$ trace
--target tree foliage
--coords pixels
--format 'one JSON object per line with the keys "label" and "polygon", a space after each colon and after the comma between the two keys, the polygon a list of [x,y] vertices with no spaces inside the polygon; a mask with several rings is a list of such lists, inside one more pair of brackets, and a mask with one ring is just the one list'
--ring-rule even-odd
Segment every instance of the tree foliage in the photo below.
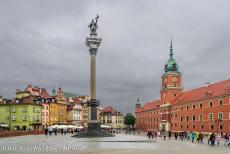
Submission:
{"label": "tree foliage", "polygon": [[136,121],[136,118],[134,117],[132,113],[127,113],[124,118],[124,124],[130,126],[131,125],[133,127]]}

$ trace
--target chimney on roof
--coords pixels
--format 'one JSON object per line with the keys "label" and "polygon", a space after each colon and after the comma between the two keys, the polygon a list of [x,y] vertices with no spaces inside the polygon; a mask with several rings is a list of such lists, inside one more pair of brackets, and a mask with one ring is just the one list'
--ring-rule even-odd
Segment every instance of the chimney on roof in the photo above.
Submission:
{"label": "chimney on roof", "polygon": [[205,87],[208,87],[210,84],[210,82],[206,82],[205,85]]}
{"label": "chimney on roof", "polygon": [[210,97],[212,95],[212,91],[208,89],[210,88],[208,88],[210,84],[210,82],[207,82],[205,83],[206,91],[205,95],[208,97]]}

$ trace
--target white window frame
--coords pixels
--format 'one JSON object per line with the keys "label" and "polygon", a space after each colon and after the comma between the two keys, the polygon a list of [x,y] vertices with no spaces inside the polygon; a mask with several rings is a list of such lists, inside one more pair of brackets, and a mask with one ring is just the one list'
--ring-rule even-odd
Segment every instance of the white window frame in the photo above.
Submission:
{"label": "white window frame", "polygon": [[[196,114],[192,115],[192,121],[196,121],[196,115],[195,115]],[[195,116],[195,120],[194,117],[194,115]]]}
{"label": "white window frame", "polygon": [[[223,116],[224,116],[223,113],[224,112],[218,112],[218,120],[223,120],[224,117]],[[222,118],[220,118],[220,113],[221,115],[222,113]]]}
{"label": "white window frame", "polygon": [[15,121],[16,121],[17,117],[16,115],[12,115],[12,120]]}
{"label": "white window frame", "polygon": [[26,121],[27,119],[26,115],[22,115],[22,121]]}
{"label": "white window frame", "polygon": [[[214,102],[212,101],[209,101],[209,107],[213,107],[214,106]],[[212,106],[210,106],[210,103],[212,102]]]}
{"label": "white window frame", "polygon": [[[210,121],[213,121],[213,117],[213,113],[209,113],[208,116]],[[211,115],[212,118],[210,118],[210,116],[211,114],[212,116]]]}
{"label": "white window frame", "polygon": [[[203,121],[203,114],[200,114],[199,117],[200,121]],[[202,118],[201,119],[201,117],[202,117]]]}
{"label": "white window frame", "polygon": [[12,107],[12,112],[15,113],[16,113],[16,107]]}

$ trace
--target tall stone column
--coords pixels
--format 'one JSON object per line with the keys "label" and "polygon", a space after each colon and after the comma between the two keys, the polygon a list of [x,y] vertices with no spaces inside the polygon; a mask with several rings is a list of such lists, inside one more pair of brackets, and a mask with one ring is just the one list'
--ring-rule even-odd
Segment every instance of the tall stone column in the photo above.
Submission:
{"label": "tall stone column", "polygon": [[89,47],[90,57],[91,55],[90,74],[90,100],[87,104],[89,108],[89,116],[88,129],[99,129],[100,127],[99,120],[97,114],[98,107],[100,104],[98,100],[96,98],[96,54],[97,56],[98,47],[100,46],[102,39],[97,37],[96,28],[97,30],[97,22],[98,16],[94,19],[96,19],[96,23],[93,19],[89,26],[91,31],[90,36],[86,38],[86,46]]}
{"label": "tall stone column", "polygon": [[86,38],[86,46],[89,47],[90,57],[90,99],[87,103],[87,105],[89,109],[89,114],[88,127],[86,131],[78,133],[72,137],[78,137],[76,138],[83,137],[108,137],[115,136],[109,132],[106,131],[101,129],[98,115],[98,107],[100,104],[100,103],[96,98],[96,57],[98,49],[99,45],[100,46],[102,39],[97,37],[97,32],[96,34],[97,27],[98,29],[97,23],[99,16],[97,16],[94,21],[94,19],[93,19],[89,26],[90,30],[90,36]]}

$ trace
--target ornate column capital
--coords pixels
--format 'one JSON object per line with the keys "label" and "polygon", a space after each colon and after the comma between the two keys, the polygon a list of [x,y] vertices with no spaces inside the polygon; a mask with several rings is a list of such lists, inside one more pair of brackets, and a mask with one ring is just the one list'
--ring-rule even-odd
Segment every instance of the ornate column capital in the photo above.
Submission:
{"label": "ornate column capital", "polygon": [[91,56],[95,55],[96,57],[97,52],[97,48],[90,48],[89,51]]}

